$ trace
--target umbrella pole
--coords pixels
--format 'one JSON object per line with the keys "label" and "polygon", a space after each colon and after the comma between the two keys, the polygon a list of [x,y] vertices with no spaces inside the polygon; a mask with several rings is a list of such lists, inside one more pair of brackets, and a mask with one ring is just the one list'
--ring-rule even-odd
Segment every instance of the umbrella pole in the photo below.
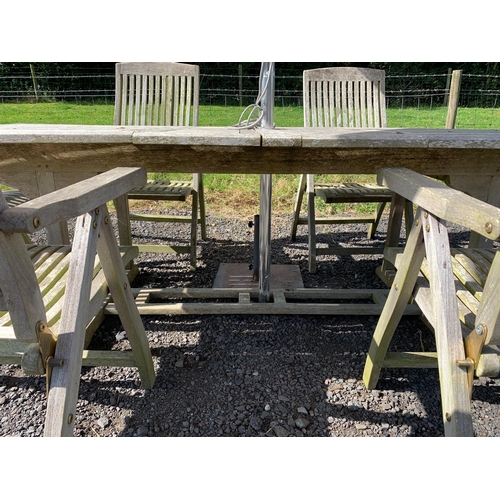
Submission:
{"label": "umbrella pole", "polygon": [[[260,186],[259,249],[259,302],[269,302],[270,298],[270,279],[271,257],[271,211],[272,189],[272,178],[271,174],[261,174],[260,182]],[[260,93],[262,97],[263,118],[260,126],[263,128],[274,128],[274,63],[262,63],[262,73]]]}

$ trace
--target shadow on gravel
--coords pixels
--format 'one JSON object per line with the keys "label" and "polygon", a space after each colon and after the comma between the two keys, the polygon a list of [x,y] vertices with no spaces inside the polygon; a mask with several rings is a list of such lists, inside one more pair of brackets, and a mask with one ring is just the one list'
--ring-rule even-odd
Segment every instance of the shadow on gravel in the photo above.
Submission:
{"label": "shadow on gravel", "polygon": [[[425,370],[410,374],[400,370],[386,370],[376,391],[367,391],[361,380],[366,351],[375,322],[375,318],[266,316],[253,317],[232,315],[203,317],[146,317],[145,323],[157,366],[157,380],[153,390],[145,391],[137,386],[137,375],[120,375],[121,369],[100,368],[108,374],[82,376],[81,399],[121,408],[127,415],[113,425],[123,436],[378,436],[442,436],[437,372]],[[107,329],[110,343],[116,341],[110,337],[121,331],[118,324],[116,330]]]}
{"label": "shadow on gravel", "polygon": [[[80,397],[106,401],[110,408],[118,405],[120,417],[114,428],[124,436],[442,436],[442,430],[438,375],[436,370],[384,370],[376,390],[367,391],[362,382],[363,369],[370,340],[377,321],[377,317],[305,316],[208,315],[204,316],[147,316],[143,318],[157,368],[157,379],[154,389],[147,391],[138,388],[137,375],[120,375],[120,369],[98,369],[110,371],[105,384],[83,376]],[[187,256],[143,254],[138,261],[141,271],[133,286],[164,287],[211,287],[221,263],[253,263],[253,232],[242,222],[230,224],[215,219],[208,229],[209,240],[199,242],[198,267],[193,273],[187,270]],[[272,235],[271,264],[295,264],[300,266],[305,287],[352,288],[386,288],[374,272],[381,260],[381,255],[318,257],[318,274],[310,275],[307,270],[307,241],[304,228],[300,228],[296,243],[289,240],[288,222]],[[405,318],[396,332],[391,350],[418,350],[432,348],[433,337],[418,319]],[[344,228],[333,233],[318,234],[318,244],[366,244],[366,229]],[[115,336],[120,329],[119,323],[114,329],[107,327],[110,344],[116,344]],[[172,245],[172,240],[154,234],[143,243],[163,241]],[[383,244],[383,234],[368,244]],[[469,236],[457,234],[457,242]]]}

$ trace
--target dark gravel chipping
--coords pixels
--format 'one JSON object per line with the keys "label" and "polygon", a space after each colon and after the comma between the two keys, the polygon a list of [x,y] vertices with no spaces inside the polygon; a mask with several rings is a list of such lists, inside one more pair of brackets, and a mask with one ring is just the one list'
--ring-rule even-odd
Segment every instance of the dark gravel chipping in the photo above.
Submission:
{"label": "dark gravel chipping", "polygon": [[[156,384],[152,390],[141,389],[136,369],[100,367],[83,368],[74,434],[78,436],[268,436],[326,437],[344,436],[443,436],[438,370],[384,369],[377,389],[368,391],[363,385],[362,376],[366,355],[377,318],[369,316],[227,315],[185,316],[143,316],[157,371]],[[208,217],[208,241],[200,241],[197,271],[189,272],[187,256],[142,254],[137,262],[141,271],[133,286],[154,287],[211,287],[220,264],[231,262],[251,264],[253,254],[253,234],[246,220]],[[275,215],[272,227],[272,263],[299,265],[305,287],[356,288],[386,288],[374,272],[381,256],[319,257],[317,275],[308,274],[306,228],[301,225],[296,243],[289,239],[290,217]],[[3,365],[0,369],[0,436],[42,436],[46,406],[44,377],[24,377],[19,366]],[[474,380],[472,409],[475,435],[480,436],[500,436],[500,380],[486,379]],[[433,348],[433,335],[418,318],[405,317],[397,331],[390,349],[415,351]],[[178,243],[186,241],[189,229],[158,224],[134,223],[133,230],[136,241]],[[89,347],[119,349],[128,345],[118,318],[108,315]],[[334,237],[345,246],[361,244],[365,241],[365,227],[345,224],[318,236],[318,242],[326,243]],[[454,245],[466,243],[468,234],[454,227]],[[383,247],[383,226],[375,241]]]}

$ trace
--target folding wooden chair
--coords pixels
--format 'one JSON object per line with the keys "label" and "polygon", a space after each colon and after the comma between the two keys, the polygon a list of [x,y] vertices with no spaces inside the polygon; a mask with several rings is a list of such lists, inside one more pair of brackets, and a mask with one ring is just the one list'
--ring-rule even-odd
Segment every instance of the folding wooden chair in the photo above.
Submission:
{"label": "folding wooden chair", "polygon": [[[460,225],[492,240],[498,240],[500,236],[500,209],[451,188],[434,180],[403,168],[384,168],[378,171],[378,182],[395,192],[393,203],[401,208],[406,198],[419,207],[404,250],[387,247],[385,254],[386,262],[384,277],[393,284],[373,336],[364,370],[364,381],[367,388],[375,389],[382,367],[438,367],[441,393],[444,430],[446,436],[473,436],[471,400],[474,375],[494,377],[499,376],[500,312],[500,253],[493,249],[450,248],[446,221]],[[423,320],[435,331],[436,353],[411,353],[387,352],[405,306],[412,299],[421,308]]]}
{"label": "folding wooden chair", "polygon": [[[135,255],[122,248],[123,262],[108,213],[106,202],[125,195],[132,188],[145,182],[146,174],[143,168],[118,168],[16,206],[8,207],[4,196],[0,190],[0,336],[0,363],[20,363],[26,375],[46,375],[48,400],[44,436],[72,436],[73,432],[81,369],[81,365],[137,366],[143,387],[152,388],[155,378],[153,363],[145,331],[132,294],[124,264]],[[95,330],[95,321],[104,310],[109,292],[119,310],[119,315],[131,345],[132,351],[119,352],[85,351],[90,339],[85,336],[91,324]],[[72,247],[26,244],[21,234],[32,234],[62,220],[76,218]]]}
{"label": "folding wooden chair", "polygon": [[[133,62],[116,64],[115,125],[180,126],[178,127],[198,126],[199,86],[199,66],[177,63],[151,63]],[[196,268],[197,228],[199,222],[201,230],[201,238],[206,240],[206,226],[205,203],[202,174],[194,173],[191,180],[148,180],[146,184],[131,191],[128,196],[129,200],[184,201],[191,197],[191,216],[175,216],[163,214],[155,215],[134,211],[130,216],[130,220],[191,224],[191,234],[189,246],[145,245],[139,245],[139,251],[190,254],[190,264],[192,269]],[[119,236],[122,244],[131,245],[131,234],[123,234]],[[129,206],[119,207],[120,213],[128,214]]]}
{"label": "folding wooden chair", "polygon": [[[304,116],[304,127],[342,127],[381,128],[386,127],[385,88],[385,72],[381,70],[349,67],[334,67],[304,71],[303,84]],[[373,238],[386,204],[390,203],[392,194],[388,189],[375,183],[340,182],[336,183],[318,183],[312,174],[304,174],[300,178],[294,210],[291,233],[291,239],[295,242],[298,225],[308,225],[309,252],[309,272],[316,273],[316,255],[336,255],[346,253],[346,249],[341,247],[332,247],[328,248],[318,247],[316,243],[316,224],[369,223],[368,238]],[[315,217],[315,200],[318,196],[326,203],[378,203],[375,212],[371,214],[347,216]],[[364,247],[362,248],[349,248],[348,253],[383,253],[383,247]],[[304,193],[307,193],[307,217],[300,216]]]}

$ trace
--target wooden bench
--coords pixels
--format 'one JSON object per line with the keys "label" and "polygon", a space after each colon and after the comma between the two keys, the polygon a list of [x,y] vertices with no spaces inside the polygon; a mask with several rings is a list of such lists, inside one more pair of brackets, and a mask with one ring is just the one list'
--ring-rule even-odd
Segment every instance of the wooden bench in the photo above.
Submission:
{"label": "wooden bench", "polygon": [[[438,367],[439,373],[444,431],[447,436],[473,436],[471,406],[473,376],[498,376],[500,369],[498,345],[500,341],[500,323],[498,319],[500,312],[500,256],[497,250],[475,249],[470,248],[450,249],[446,221],[462,226],[492,240],[500,239],[500,209],[487,204],[429,178],[403,168],[384,168],[378,171],[378,182],[394,192],[394,218],[400,216],[405,199],[414,203],[418,208],[404,251],[390,247],[396,238],[388,238],[388,247],[385,252],[385,261],[378,273],[392,286],[373,336],[364,370],[364,381],[367,388],[375,389],[382,367]],[[436,353],[406,353],[388,352],[389,345],[408,301],[414,301],[421,309],[422,317],[435,333]]]}
{"label": "wooden bench", "polygon": [[[47,379],[47,408],[44,435],[49,436],[71,436],[73,431],[80,375],[82,365],[137,366],[143,387],[151,388],[155,379],[154,367],[145,331],[132,294],[124,264],[132,259],[137,249],[119,249],[106,205],[108,201],[125,196],[128,191],[146,180],[145,169],[136,167],[116,169],[10,208],[0,190],[0,287],[2,291],[0,319],[0,363],[19,363],[27,375],[45,374]],[[85,349],[96,326],[102,319],[110,293],[131,345],[130,352],[92,352]],[[72,247],[26,244],[22,235],[34,233],[60,221],[76,218]]]}

